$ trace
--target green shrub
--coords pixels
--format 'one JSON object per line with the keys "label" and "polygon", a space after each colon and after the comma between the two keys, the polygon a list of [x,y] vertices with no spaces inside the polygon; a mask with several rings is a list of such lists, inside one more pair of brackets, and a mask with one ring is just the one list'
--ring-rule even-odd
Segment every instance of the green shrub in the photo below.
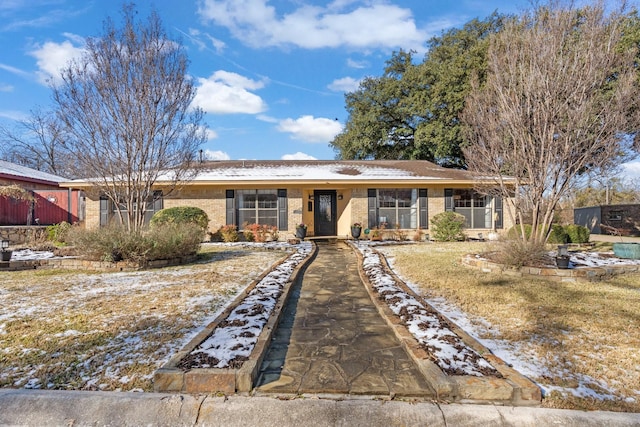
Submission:
{"label": "green shrub", "polygon": [[[552,224],[551,231],[547,242],[553,244],[562,244],[567,243],[569,238],[563,226],[556,224]],[[507,239],[521,239],[522,231],[523,227],[527,239],[531,238],[532,226],[529,224],[523,224],[525,225],[518,224],[508,230],[507,235]]]}
{"label": "green shrub", "polygon": [[46,236],[48,241],[52,242],[57,245],[64,245],[67,241],[67,237],[68,233],[72,226],[67,222],[64,221],[54,225],[46,226]]}
{"label": "green shrub", "polygon": [[563,244],[567,243],[569,238],[563,226],[557,224],[553,224],[551,230],[549,237],[547,242],[553,244]]}
{"label": "green shrub", "polygon": [[133,233],[122,227],[114,225],[102,228],[88,230],[73,228],[69,235],[69,239],[76,247],[85,259],[110,262],[129,261],[143,264],[149,261],[179,257],[196,253],[202,240],[203,229],[198,225],[186,223],[168,223],[164,226],[152,228],[144,232]]}
{"label": "green shrub", "polygon": [[200,226],[192,223],[177,223],[173,224],[168,224],[164,227],[160,228],[151,228],[144,236],[145,240],[149,241],[151,246],[146,258],[149,260],[169,259],[196,254],[200,246],[202,239],[202,230]]}
{"label": "green shrub", "polygon": [[221,236],[223,242],[229,243],[230,242],[238,242],[239,236],[236,225],[224,225],[218,231]]}
{"label": "green shrub", "polygon": [[571,243],[588,243],[590,236],[590,232],[587,227],[575,224],[570,224],[565,227],[565,230],[568,236],[568,241]]}
{"label": "green shrub", "polygon": [[466,220],[463,215],[454,212],[446,211],[448,212],[443,212],[436,215],[431,219],[433,238],[438,241],[458,241],[466,239],[463,231]]}
{"label": "green shrub", "polygon": [[208,227],[209,219],[206,213],[202,209],[195,207],[182,206],[178,207],[174,207],[161,210],[155,213],[151,219],[150,224],[151,228],[173,223],[177,224],[188,223],[195,224],[202,228],[204,232]]}
{"label": "green shrub", "polygon": [[517,224],[508,230],[507,234],[507,238],[510,239],[521,239],[523,226],[524,227],[524,231],[527,238],[528,239],[531,235],[532,226],[529,224]]}

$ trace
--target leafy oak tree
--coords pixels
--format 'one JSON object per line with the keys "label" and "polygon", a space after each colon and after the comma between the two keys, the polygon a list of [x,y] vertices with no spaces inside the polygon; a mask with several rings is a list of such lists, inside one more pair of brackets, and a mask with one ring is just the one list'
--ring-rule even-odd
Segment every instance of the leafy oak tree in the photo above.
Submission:
{"label": "leafy oak tree", "polygon": [[205,128],[202,124],[203,112],[190,106],[196,91],[193,82],[187,74],[188,59],[181,45],[168,37],[157,14],[152,12],[146,21],[138,21],[133,5],[124,5],[123,10],[123,25],[119,29],[110,18],[105,21],[102,36],[86,40],[86,54],[62,70],[62,82],[52,84],[54,104],[57,116],[63,127],[66,148],[76,156],[76,163],[82,175],[90,178],[100,195],[109,199],[116,208],[121,222],[128,230],[137,231],[143,227],[146,207],[154,197],[154,184],[159,177],[171,187],[191,177],[198,148],[205,140]]}
{"label": "leafy oak tree", "polygon": [[632,148],[633,136],[640,124],[637,112],[639,93],[635,59],[638,53],[637,44],[625,39],[630,23],[630,16],[624,9],[607,13],[602,2],[580,8],[566,7],[552,1],[507,22],[501,32],[492,37],[488,53],[488,72],[485,83],[476,81],[468,98],[463,118],[467,126],[470,144],[464,151],[469,168],[497,178],[495,184],[500,196],[512,205],[507,210],[514,220],[532,225],[532,233],[528,237],[522,226],[521,241],[533,250],[548,239],[556,205],[587,175],[614,168],[626,159]]}
{"label": "leafy oak tree", "polygon": [[464,106],[464,99],[470,88],[471,76],[481,76],[485,74],[488,37],[500,30],[504,17],[494,14],[482,21],[472,20],[461,29],[453,29],[429,41],[429,50],[422,63],[414,63],[413,52],[402,51],[394,53],[387,63],[382,77],[366,77],[361,83],[359,89],[345,96],[346,106],[349,116],[344,131],[331,142],[340,159],[420,159],[433,161],[445,166],[464,167],[465,163],[461,148],[464,144],[464,135],[461,131],[460,116]]}

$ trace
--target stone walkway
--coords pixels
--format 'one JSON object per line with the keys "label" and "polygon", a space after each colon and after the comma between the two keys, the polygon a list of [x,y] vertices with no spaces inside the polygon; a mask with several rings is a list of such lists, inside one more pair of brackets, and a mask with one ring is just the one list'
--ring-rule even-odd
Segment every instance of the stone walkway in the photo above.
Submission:
{"label": "stone walkway", "polygon": [[358,274],[357,257],[347,245],[339,243],[319,243],[319,250],[316,258],[307,269],[301,282],[293,289],[269,349],[263,362],[257,384],[257,393],[378,395],[435,397],[435,392],[403,349],[393,332],[375,308]]}

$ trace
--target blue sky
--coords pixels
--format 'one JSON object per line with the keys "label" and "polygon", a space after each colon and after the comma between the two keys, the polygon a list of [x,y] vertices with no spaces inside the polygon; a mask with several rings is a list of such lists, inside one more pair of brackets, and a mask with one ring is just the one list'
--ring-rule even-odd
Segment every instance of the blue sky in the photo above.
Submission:
{"label": "blue sky", "polygon": [[[168,33],[183,42],[191,62],[189,72],[199,88],[194,102],[205,110],[211,136],[203,148],[211,159],[331,159],[336,156],[329,143],[342,128],[347,118],[343,94],[354,89],[364,76],[380,76],[385,63],[393,51],[413,49],[423,56],[427,39],[453,27],[460,27],[472,18],[484,18],[495,10],[504,13],[516,13],[530,4],[525,0],[460,0],[456,1],[410,0],[345,0],[323,1],[283,0],[140,0],[135,4],[144,17],[152,6],[157,10]],[[108,16],[119,22],[122,2],[113,0],[1,0],[0,8],[0,124],[11,126],[11,121],[27,118],[31,109],[50,105],[50,91],[45,82],[68,60],[81,53],[84,37],[101,35],[103,20]],[[640,161],[632,165],[640,177]]]}

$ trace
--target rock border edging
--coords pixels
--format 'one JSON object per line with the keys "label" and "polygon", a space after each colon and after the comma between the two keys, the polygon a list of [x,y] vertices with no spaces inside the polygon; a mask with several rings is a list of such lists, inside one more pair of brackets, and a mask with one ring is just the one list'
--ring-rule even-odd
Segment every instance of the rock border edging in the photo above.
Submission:
{"label": "rock border edging", "polygon": [[247,393],[251,391],[272,336],[279,321],[284,307],[294,283],[301,279],[301,274],[317,254],[317,245],[312,244],[312,249],[305,259],[295,267],[289,279],[283,288],[282,292],[249,357],[240,368],[198,368],[185,371],[177,367],[179,362],[210,336],[216,328],[247,296],[260,282],[267,275],[290,256],[289,254],[281,259],[264,272],[259,278],[255,280],[240,294],[211,322],[194,337],[163,366],[155,371],[153,380],[154,392],[179,393],[213,393],[217,392],[229,394],[242,393]]}
{"label": "rock border edging", "polygon": [[[398,316],[393,313],[387,304],[379,300],[375,291],[362,266],[363,256],[359,250],[351,245],[359,260],[359,272],[362,280],[375,306],[393,330],[406,352],[414,361],[427,380],[434,386],[438,399],[460,403],[472,403],[481,404],[488,403],[518,406],[537,406],[541,405],[542,395],[540,388],[533,382],[506,364],[503,360],[496,356],[488,349],[448,319],[452,331],[460,337],[464,343],[476,351],[492,365],[505,378],[465,376],[450,376],[441,371],[439,367],[430,359],[426,351],[420,347],[418,341],[407,329]],[[435,311],[437,310],[409,287],[389,267],[385,256],[377,251],[385,269],[402,289],[407,293]]]}
{"label": "rock border edging", "polygon": [[551,281],[564,282],[576,282],[580,280],[593,281],[598,281],[621,274],[640,272],[640,265],[617,265],[593,267],[585,267],[566,269],[561,269],[550,267],[528,267],[514,268],[495,263],[483,258],[477,258],[473,255],[469,254],[462,258],[462,264],[467,267],[479,269],[483,272],[488,273],[501,273],[507,275],[522,277],[527,276],[537,277]]}

